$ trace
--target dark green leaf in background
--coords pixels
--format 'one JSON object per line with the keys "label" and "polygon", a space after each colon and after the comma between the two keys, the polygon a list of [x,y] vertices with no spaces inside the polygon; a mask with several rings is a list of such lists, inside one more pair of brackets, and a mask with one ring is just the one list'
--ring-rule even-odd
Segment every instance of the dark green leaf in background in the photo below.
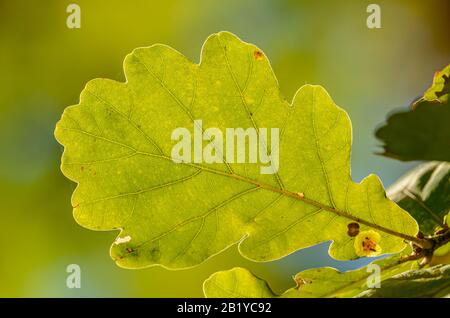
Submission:
{"label": "dark green leaf in background", "polygon": [[450,265],[439,264],[433,267],[409,271],[392,277],[382,282],[380,289],[369,289],[358,295],[357,297],[387,298],[419,298],[442,297],[448,297],[450,293]]}
{"label": "dark green leaf in background", "polygon": [[444,162],[428,162],[420,165],[413,169],[391,186],[387,191],[388,197],[394,201],[413,216],[418,221],[420,230],[425,234],[431,235],[444,226],[444,218],[450,211],[450,163]]}
{"label": "dark green leaf in background", "polygon": [[387,123],[381,127],[376,132],[376,137],[382,141],[384,150],[382,155],[404,161],[421,160],[427,160],[450,161],[450,108],[448,94],[450,83],[449,79],[450,73],[450,66],[447,66],[444,70],[436,74],[433,84],[423,97],[412,105],[410,110],[393,114],[387,119]]}

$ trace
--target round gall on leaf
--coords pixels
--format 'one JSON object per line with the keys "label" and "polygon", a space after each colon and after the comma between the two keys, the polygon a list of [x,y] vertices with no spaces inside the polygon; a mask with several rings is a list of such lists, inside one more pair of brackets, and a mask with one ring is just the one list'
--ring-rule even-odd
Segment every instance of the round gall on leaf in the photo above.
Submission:
{"label": "round gall on leaf", "polygon": [[363,257],[368,257],[380,255],[382,251],[382,249],[379,243],[381,237],[378,232],[371,230],[363,231],[358,234],[355,239],[354,244],[355,251],[358,256]]}
{"label": "round gall on leaf", "polygon": [[354,237],[358,235],[360,227],[358,223],[354,222],[347,224],[348,232],[347,230],[347,234],[351,237]]}

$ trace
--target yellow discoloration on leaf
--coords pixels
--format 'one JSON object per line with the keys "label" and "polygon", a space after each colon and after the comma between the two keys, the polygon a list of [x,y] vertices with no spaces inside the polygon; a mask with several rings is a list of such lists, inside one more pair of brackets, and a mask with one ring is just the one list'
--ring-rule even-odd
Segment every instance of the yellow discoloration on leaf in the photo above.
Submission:
{"label": "yellow discoloration on leaf", "polygon": [[354,244],[355,251],[358,256],[363,257],[368,257],[380,255],[382,251],[382,249],[379,243],[381,237],[378,232],[371,230],[363,231],[358,234],[355,239]]}

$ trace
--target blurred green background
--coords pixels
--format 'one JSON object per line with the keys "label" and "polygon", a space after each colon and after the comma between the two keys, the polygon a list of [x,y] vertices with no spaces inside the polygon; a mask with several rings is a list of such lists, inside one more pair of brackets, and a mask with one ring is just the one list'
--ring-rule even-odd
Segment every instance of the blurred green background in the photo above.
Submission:
{"label": "blurred green background", "polygon": [[[352,171],[355,182],[370,173],[378,173],[386,187],[416,163],[402,163],[374,155],[378,148],[372,132],[389,112],[399,107],[404,107],[429,86],[434,72],[450,62],[450,2],[446,0],[375,1],[382,9],[382,29],[367,29],[366,24],[368,1],[233,0],[221,1],[190,0],[168,1],[80,1],[46,1],[0,0],[0,7],[0,198],[0,297],[92,297],[202,297],[202,281],[215,271],[243,265],[271,282],[271,286],[278,292],[294,284],[290,276],[305,268],[329,265],[345,270],[361,266],[366,260],[354,262],[335,262],[326,255],[327,244],[297,252],[279,261],[268,263],[253,263],[240,257],[235,247],[194,269],[173,272],[157,267],[140,270],[125,270],[117,267],[109,257],[109,247],[117,232],[91,232],[76,225],[71,214],[70,197],[75,185],[63,177],[58,168],[62,149],[53,138],[54,125],[65,107],[77,103],[79,94],[88,80],[102,77],[124,81],[122,62],[126,54],[136,47],[160,43],[168,44],[198,63],[201,45],[209,34],[223,30],[231,31],[246,41],[258,45],[269,56],[284,95],[290,100],[298,87],[306,83],[321,84],[327,89],[335,101],[349,113],[353,123],[354,141],[352,156]],[[73,263],[80,264],[82,273],[82,289],[67,289],[66,284],[66,266]],[[66,6],[76,2],[81,8],[81,29],[69,29],[66,25]]]}

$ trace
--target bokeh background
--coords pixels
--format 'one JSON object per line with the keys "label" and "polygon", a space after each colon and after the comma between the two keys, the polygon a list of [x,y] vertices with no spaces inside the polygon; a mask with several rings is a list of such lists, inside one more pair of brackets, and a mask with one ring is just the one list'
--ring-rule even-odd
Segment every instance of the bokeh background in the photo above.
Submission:
{"label": "bokeh background", "polygon": [[[62,149],[53,138],[54,126],[65,107],[77,103],[79,94],[88,80],[103,77],[123,81],[122,60],[136,47],[160,43],[169,44],[197,63],[202,43],[209,34],[226,29],[263,49],[270,59],[284,95],[290,100],[298,87],[306,83],[321,84],[327,89],[336,102],[348,112],[353,122],[354,138],[352,157],[352,171],[355,182],[370,173],[379,174],[386,188],[416,163],[402,163],[375,155],[378,149],[373,133],[389,112],[405,106],[429,86],[434,72],[450,62],[450,0],[374,1],[382,8],[382,29],[369,30],[366,26],[368,1],[233,0],[221,1],[192,0],[164,1],[131,1],[109,0],[48,1],[0,0],[0,297],[202,297],[202,281],[214,272],[238,266],[245,266],[269,281],[274,290],[279,292],[293,285],[291,275],[305,268],[329,265],[344,270],[354,269],[368,261],[336,262],[327,256],[327,244],[297,252],[279,261],[268,263],[254,263],[242,258],[234,247],[194,269],[174,272],[157,267],[140,270],[125,270],[117,267],[109,257],[109,247],[117,232],[94,232],[81,228],[72,218],[70,197],[75,185],[63,177],[58,167]],[[80,264],[82,273],[82,289],[67,289],[66,284],[66,266],[73,263]],[[81,6],[81,29],[69,29],[66,25],[66,8],[71,2]]]}

